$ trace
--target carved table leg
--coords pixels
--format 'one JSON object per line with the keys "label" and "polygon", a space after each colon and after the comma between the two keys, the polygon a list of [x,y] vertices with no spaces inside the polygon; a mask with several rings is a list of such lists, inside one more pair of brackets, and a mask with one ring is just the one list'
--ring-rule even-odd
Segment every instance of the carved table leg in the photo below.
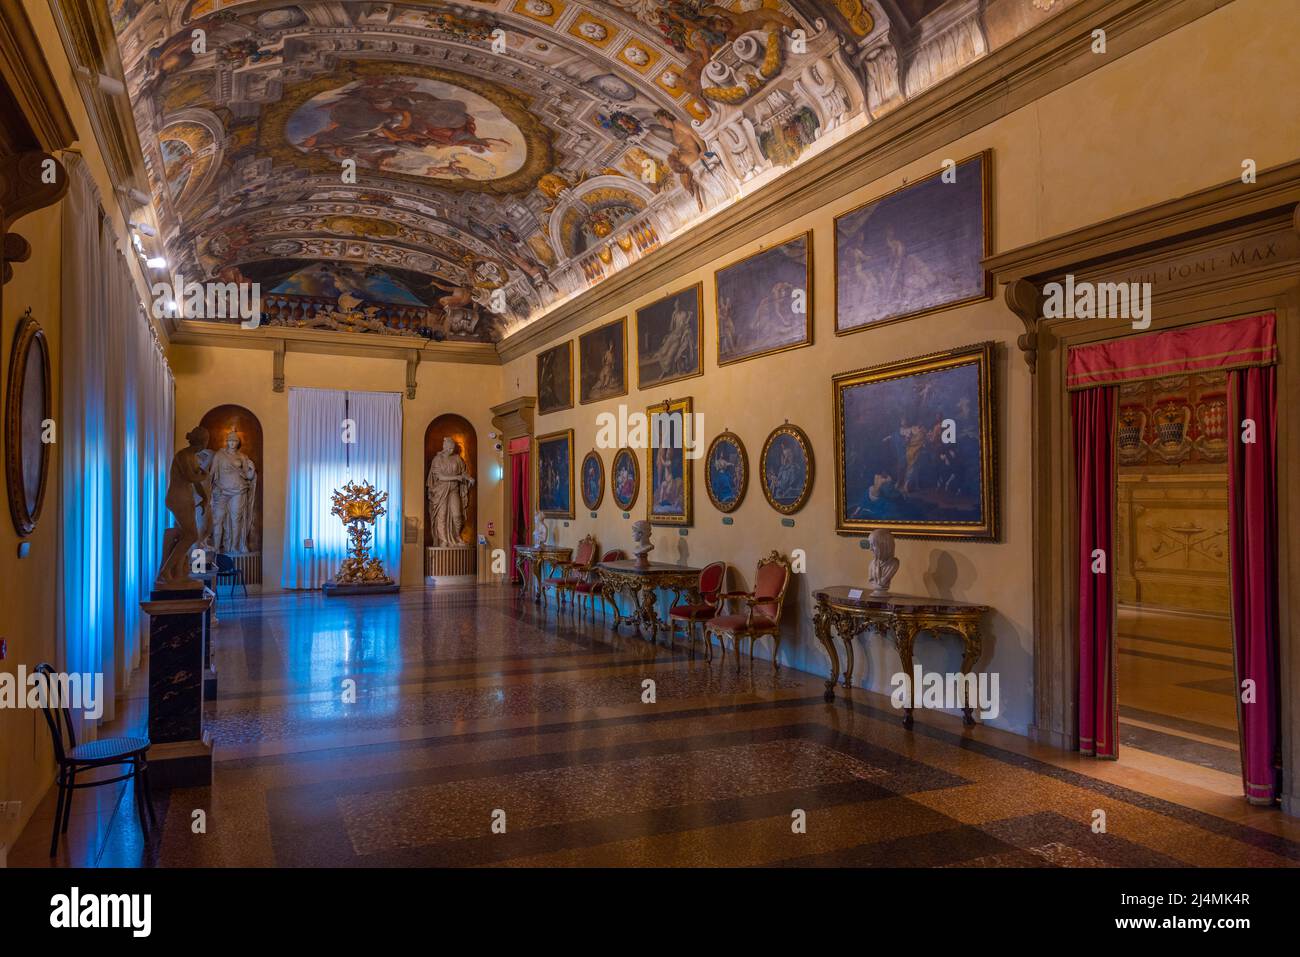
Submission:
{"label": "carved table leg", "polygon": [[896,646],[901,660],[902,668],[907,680],[910,693],[904,712],[903,727],[910,730],[913,726],[913,708],[920,689],[915,687],[913,671],[913,644],[917,629],[913,622],[895,621],[894,626]]}
{"label": "carved table leg", "polygon": [[534,604],[540,604],[542,600],[542,583],[541,570],[542,562],[540,558],[532,563],[532,575],[534,583]]}
{"label": "carved table leg", "polygon": [[851,620],[842,619],[837,622],[836,632],[844,643],[846,663],[842,679],[842,685],[846,690],[852,688],[852,680],[855,669],[855,653],[853,645],[853,640],[855,633]]}
{"label": "carved table leg", "polygon": [[962,638],[964,647],[961,671],[964,679],[961,683],[963,698],[962,706],[963,716],[963,725],[968,726],[975,726],[971,704],[966,698],[967,690],[964,676],[970,673],[976,661],[980,658],[982,651],[982,643],[978,623],[972,622],[962,626],[959,632]]}
{"label": "carved table leg", "polygon": [[839,672],[839,659],[831,633],[831,612],[827,603],[819,599],[814,614],[814,626],[815,634],[829,655],[831,664],[830,675],[826,683],[824,698],[825,702],[833,702],[835,695],[834,691]]}

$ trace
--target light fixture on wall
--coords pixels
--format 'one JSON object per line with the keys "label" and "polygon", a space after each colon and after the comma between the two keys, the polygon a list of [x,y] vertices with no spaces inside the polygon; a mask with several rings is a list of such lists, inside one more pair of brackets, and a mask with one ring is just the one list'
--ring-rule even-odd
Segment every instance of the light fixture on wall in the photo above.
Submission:
{"label": "light fixture on wall", "polygon": [[88,82],[94,84],[104,93],[113,96],[124,94],[126,90],[125,85],[122,81],[103,73],[95,73],[83,66],[76,68],[76,72]]}
{"label": "light fixture on wall", "polygon": [[120,185],[115,188],[117,192],[127,197],[138,206],[146,207],[152,203],[152,197],[144,191],[134,187],[124,186]]}
{"label": "light fixture on wall", "polygon": [[139,222],[130,222],[131,228],[137,231],[141,234],[147,237],[152,237],[156,236],[157,232],[155,228],[147,223]]}
{"label": "light fixture on wall", "polygon": [[168,263],[165,257],[158,256],[160,257],[153,257],[146,260],[146,266],[151,269],[163,270],[167,268]]}

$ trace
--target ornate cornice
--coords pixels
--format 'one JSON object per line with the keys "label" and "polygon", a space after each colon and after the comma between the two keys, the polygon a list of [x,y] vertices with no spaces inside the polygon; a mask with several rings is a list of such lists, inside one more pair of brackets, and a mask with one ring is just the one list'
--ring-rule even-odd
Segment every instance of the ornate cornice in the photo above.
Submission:
{"label": "ornate cornice", "polygon": [[16,101],[31,129],[37,145],[47,153],[70,147],[76,140],[76,131],[30,22],[20,2],[0,2],[0,76]]}

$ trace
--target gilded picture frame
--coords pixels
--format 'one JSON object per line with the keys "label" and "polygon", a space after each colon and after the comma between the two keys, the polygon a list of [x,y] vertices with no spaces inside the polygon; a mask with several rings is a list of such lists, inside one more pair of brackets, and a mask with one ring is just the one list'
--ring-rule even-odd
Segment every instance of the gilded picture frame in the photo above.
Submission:
{"label": "gilded picture frame", "polygon": [[[603,461],[597,451],[593,449],[585,455],[580,467],[579,476],[579,485],[584,505],[588,511],[596,511],[603,500],[605,485],[605,475]],[[589,480],[593,475],[596,483],[594,493],[589,495],[592,491]],[[594,463],[594,467],[589,469],[590,463]]]}
{"label": "gilded picture frame", "polygon": [[806,504],[811,494],[815,477],[815,461],[811,444],[805,432],[798,426],[786,422],[772,430],[763,445],[758,462],[758,477],[765,499],[772,508],[783,515],[791,515],[801,510]]}
{"label": "gilded picture frame", "polygon": [[537,493],[537,507],[546,517],[571,519],[575,517],[574,497],[574,467],[573,458],[574,430],[568,429],[539,436],[536,441],[537,449],[537,460],[535,469]]}
{"label": "gilded picture frame", "polygon": [[630,512],[635,505],[640,493],[640,468],[637,454],[630,447],[623,447],[616,452],[611,463],[610,474],[610,489],[612,499],[621,512]]}
{"label": "gilded picture frame", "polygon": [[[627,318],[621,317],[579,335],[577,348],[579,370],[578,381],[579,403],[584,405],[628,395],[627,354]],[[613,384],[603,381],[616,373],[619,380]]]}
{"label": "gilded picture frame", "polygon": [[548,414],[573,408],[573,342],[571,339],[537,354],[537,414]]}
{"label": "gilded picture frame", "polygon": [[[718,366],[725,366],[812,345],[814,337],[813,256],[814,241],[811,229],[776,243],[715,270],[714,277],[715,333]],[[802,283],[803,330],[798,337],[749,333],[748,346],[740,340],[747,334],[736,329],[736,317],[748,316],[751,326],[764,316],[780,319],[782,309],[794,316],[797,277]],[[793,262],[789,247],[802,244],[802,277],[797,276],[797,262]]]}
{"label": "gilded picture frame", "polygon": [[[985,150],[957,161],[950,171],[942,169],[837,215],[833,220],[834,310],[835,335],[846,335],[992,298],[993,276],[981,264],[992,252],[992,214],[991,193],[993,150]],[[979,224],[964,221],[978,208]],[[847,321],[850,308],[860,313],[856,321]],[[860,270],[862,281],[855,281],[850,270]],[[935,201],[940,195],[946,199],[942,207]],[[978,178],[973,182],[968,174],[974,172]],[[947,190],[954,190],[949,203]]]}
{"label": "gilded picture frame", "polygon": [[[692,398],[672,399],[647,407],[649,435],[646,451],[646,517],[653,525],[689,526],[693,524],[692,461],[688,455],[689,429],[693,428],[692,411]],[[668,426],[664,426],[662,416],[668,416]],[[669,440],[662,445],[660,440],[665,438]],[[676,420],[680,425],[671,425]]]}
{"label": "gilded picture frame", "polygon": [[862,535],[884,527],[899,537],[997,541],[999,533],[999,487],[996,416],[995,342],[983,343],[895,361],[835,375],[831,381],[835,429],[837,533]]}
{"label": "gilded picture frame", "polygon": [[15,330],[8,371],[5,406],[5,466],[9,508],[16,533],[22,538],[31,535],[37,527],[50,479],[51,445],[42,440],[46,422],[53,418],[51,367],[48,342],[41,326],[28,310],[19,320]]}
{"label": "gilded picture frame", "polygon": [[712,439],[705,456],[705,488],[711,502],[716,509],[724,514],[736,511],[742,503],[746,495],[749,478],[749,465],[746,448],[740,437],[734,432],[724,431]]}
{"label": "gilded picture frame", "polygon": [[[703,374],[703,282],[698,282],[660,298],[636,310],[634,332],[636,342],[637,380],[638,389],[642,390],[667,384]],[[694,313],[692,350],[694,355],[693,366],[689,361],[689,355],[682,355],[680,348],[672,360],[673,368],[683,370],[656,377],[646,376],[647,367],[654,365],[662,368],[666,358],[655,355],[663,350],[664,343],[671,331],[674,314],[681,308],[682,298],[687,296],[692,300]],[[655,325],[668,326],[662,333]],[[646,355],[641,352],[645,347]]]}

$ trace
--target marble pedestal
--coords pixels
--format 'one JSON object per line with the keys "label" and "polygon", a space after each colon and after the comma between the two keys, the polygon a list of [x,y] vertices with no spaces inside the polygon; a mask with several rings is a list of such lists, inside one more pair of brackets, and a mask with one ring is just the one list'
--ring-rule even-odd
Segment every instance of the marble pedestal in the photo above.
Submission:
{"label": "marble pedestal", "polygon": [[149,736],[151,744],[148,758],[152,783],[159,788],[210,786],[212,775],[212,748],[203,727],[209,615],[214,594],[206,588],[155,590],[141,606],[150,619],[149,684]]}

